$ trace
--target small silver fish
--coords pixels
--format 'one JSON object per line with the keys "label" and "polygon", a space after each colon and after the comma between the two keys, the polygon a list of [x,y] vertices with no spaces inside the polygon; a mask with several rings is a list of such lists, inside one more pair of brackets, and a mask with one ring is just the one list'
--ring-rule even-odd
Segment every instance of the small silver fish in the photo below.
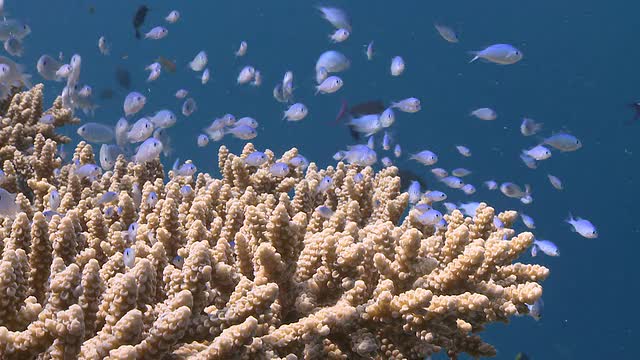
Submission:
{"label": "small silver fish", "polygon": [[379,119],[380,124],[383,128],[387,128],[391,126],[395,121],[395,115],[392,109],[393,108],[387,108],[380,114]]}
{"label": "small silver fish", "polygon": [[135,259],[135,250],[136,249],[129,247],[124,250],[123,255],[123,259],[124,265],[128,268],[132,268],[134,267]]}
{"label": "small silver fish", "polygon": [[488,180],[483,183],[488,190],[496,190],[498,187],[498,185],[496,181],[492,180]]}
{"label": "small silver fish", "polygon": [[355,118],[350,119],[347,124],[351,129],[352,131],[363,134],[367,136],[373,135],[382,129],[382,125],[380,121],[380,117],[376,114],[371,114]]}
{"label": "small silver fish", "polygon": [[525,185],[525,190],[523,191],[521,187],[514,183],[509,182],[505,182],[500,185],[500,190],[505,196],[513,198],[522,198],[530,193],[530,189],[529,185]]}
{"label": "small silver fish", "polygon": [[342,28],[346,29],[350,31],[351,29],[350,19],[344,10],[338,8],[332,7],[318,6],[317,9],[322,13],[322,17],[329,22],[336,28]]}
{"label": "small silver fish", "polygon": [[197,110],[197,106],[196,101],[192,98],[187,98],[183,104],[181,110],[183,115],[188,117],[192,114]]}
{"label": "small silver fish", "polygon": [[309,162],[304,156],[300,155],[295,156],[289,160],[289,165],[293,166],[293,167],[302,169],[303,170],[307,168],[309,164]]}
{"label": "small silver fish", "polygon": [[169,128],[175,125],[177,118],[175,114],[170,110],[164,109],[166,110],[161,110],[157,112],[152,116],[148,118],[153,124],[157,128]]}
{"label": "small silver fish", "polygon": [[185,185],[180,188],[180,192],[183,197],[190,195],[192,192],[193,194],[193,188],[189,185]]}
{"label": "small silver fish", "polygon": [[182,269],[185,260],[184,259],[182,256],[177,255],[173,258],[172,263],[176,268],[181,269]]}
{"label": "small silver fish", "polygon": [[534,120],[529,118],[523,118],[522,122],[520,126],[520,131],[523,136],[530,136],[534,135],[540,131],[542,129],[543,125],[542,123],[538,123]]}
{"label": "small silver fish", "polygon": [[443,201],[447,199],[447,196],[444,192],[431,190],[432,191],[427,191],[423,196],[424,199],[431,203],[432,202],[438,202]]}
{"label": "small silver fish", "polygon": [[348,150],[345,152],[345,156],[344,160],[350,164],[361,166],[370,166],[374,164],[377,160],[377,155],[375,151],[371,149],[366,145],[358,145],[348,146]]}
{"label": "small silver fish", "polygon": [[460,203],[458,204],[458,208],[466,215],[471,217],[475,217],[476,215],[477,208],[479,207],[480,203],[478,202],[471,202],[467,203]]}
{"label": "small silver fish", "polygon": [[13,36],[10,36],[4,43],[4,48],[10,55],[20,57],[22,56],[24,52],[24,48],[21,41],[17,38]]}
{"label": "small silver fish", "polygon": [[447,186],[451,188],[458,189],[462,188],[465,184],[464,183],[460,178],[453,176],[448,176],[441,179],[439,180],[442,182]]}
{"label": "small silver fish", "polygon": [[199,148],[200,147],[204,147],[208,145],[209,141],[209,136],[205,134],[199,134],[196,142]]}
{"label": "small silver fish", "polygon": [[327,206],[323,205],[319,206],[314,210],[320,215],[320,216],[326,219],[330,219],[333,215],[333,210]]}
{"label": "small silver fish", "polygon": [[38,72],[45,80],[49,80],[60,81],[63,79],[55,74],[62,65],[62,64],[54,58],[50,56],[45,54],[40,57],[37,62],[36,67]]}
{"label": "small silver fish", "polygon": [[147,204],[150,208],[154,208],[158,201],[158,197],[156,193],[156,192],[153,192],[153,191],[148,194],[146,202]]}
{"label": "small silver fish", "polygon": [[365,45],[366,48],[365,53],[367,57],[367,58],[370,62],[373,58],[374,52],[374,42],[373,40],[367,45]]}
{"label": "small silver fish", "polygon": [[520,213],[520,216],[523,223],[527,228],[531,229],[535,229],[535,223],[532,217],[529,216],[523,213]]}
{"label": "small silver fish", "polygon": [[127,135],[130,127],[128,121],[124,117],[119,119],[115,126],[115,136],[116,142],[119,147],[124,147],[129,143],[128,140]]}
{"label": "small silver fish", "polygon": [[235,56],[237,57],[241,57],[245,55],[247,51],[248,47],[248,45],[246,41],[242,41],[239,46],[238,50],[235,52]]}
{"label": "small silver fish", "polygon": [[546,160],[546,159],[550,158],[552,154],[550,150],[542,145],[538,145],[528,150],[523,150],[523,154],[525,154],[533,158],[538,161]]}
{"label": "small silver fish", "polygon": [[564,152],[575,151],[581,148],[582,144],[580,140],[576,137],[570,134],[566,133],[556,133],[549,137],[544,139],[543,144],[549,145],[556,149]]}
{"label": "small silver fish", "polygon": [[471,184],[465,184],[459,189],[462,191],[467,195],[471,195],[475,193],[476,192],[476,188]]}
{"label": "small silver fish", "polygon": [[203,70],[206,66],[208,62],[208,58],[206,52],[204,51],[200,51],[189,64],[189,67],[194,71],[199,72]]}
{"label": "small silver fish", "polygon": [[277,162],[270,166],[269,172],[274,176],[277,177],[282,177],[286,176],[289,172],[289,168],[287,164],[282,162]]}
{"label": "small silver fish", "polygon": [[561,180],[557,177],[553,175],[549,174],[547,174],[547,176],[551,184],[555,189],[559,190],[563,190],[563,185]]}
{"label": "small silver fish", "polygon": [[323,193],[325,192],[332,186],[333,182],[332,178],[329,176],[324,176],[318,184],[316,188],[316,193]]}
{"label": "small silver fish", "polygon": [[77,175],[82,179],[88,178],[91,182],[92,181],[98,176],[99,176],[101,172],[101,168],[97,166],[94,164],[86,164],[76,168],[75,173]]}
{"label": "small silver fish", "polygon": [[434,26],[437,31],[442,38],[447,41],[451,43],[455,43],[459,42],[459,40],[454,30],[447,26],[439,24],[434,24]]}
{"label": "small silver fish", "polygon": [[390,69],[390,72],[392,76],[400,76],[405,70],[405,63],[402,57],[398,56],[396,56],[392,58]]}
{"label": "small silver fish", "polygon": [[462,156],[467,157],[471,156],[471,150],[469,150],[469,148],[463,145],[456,145],[456,149]]}
{"label": "small silver fish", "polygon": [[560,256],[560,252],[556,245],[552,242],[548,240],[539,240],[535,239],[531,251],[533,256],[535,257],[538,249],[544,253],[545,255],[555,257]]}
{"label": "small silver fish", "polygon": [[414,113],[420,111],[421,109],[421,104],[419,99],[415,98],[407,98],[397,102],[393,102],[391,107],[396,108],[404,112],[410,113]]}
{"label": "small silver fish", "polygon": [[334,43],[339,43],[345,41],[349,38],[350,34],[349,30],[342,28],[338,28],[333,34],[329,35],[330,40]]}
{"label": "small silver fish", "polygon": [[386,156],[381,159],[381,163],[382,163],[384,167],[388,167],[393,166],[393,164],[392,160],[388,157],[387,158]]}
{"label": "small silver fish", "polygon": [[259,167],[260,166],[267,162],[269,159],[265,153],[259,151],[255,151],[247,156],[244,160],[245,164],[249,166]]}
{"label": "small silver fish", "polygon": [[435,164],[438,160],[438,158],[436,154],[428,150],[424,150],[410,156],[410,159],[415,160],[422,164],[427,166]]}
{"label": "small silver fish", "polygon": [[107,39],[103,36],[101,36],[98,41],[98,46],[99,50],[102,55],[109,55],[110,53],[110,46],[107,41]]}
{"label": "small silver fish", "polygon": [[253,78],[255,74],[255,68],[252,66],[246,66],[241,69],[237,78],[237,84],[241,85],[244,84],[249,83]]}
{"label": "small silver fish", "polygon": [[20,20],[7,18],[6,17],[2,20],[0,20],[0,41],[5,41],[11,37],[14,37],[21,40],[27,36],[31,33],[31,28],[25,23]]}
{"label": "small silver fish", "polygon": [[320,67],[320,68],[316,70],[316,80],[317,84],[321,84],[329,75],[329,72],[324,67]]}
{"label": "small silver fish", "polygon": [[127,138],[130,143],[136,143],[144,141],[152,135],[154,130],[154,125],[148,118],[144,117],[134,123],[131,128],[127,134]]}
{"label": "small silver fish", "polygon": [[167,36],[168,34],[168,29],[165,28],[161,26],[156,26],[144,35],[144,38],[147,39],[158,40],[163,38]]}
{"label": "small silver fish", "polygon": [[472,173],[471,171],[465,168],[456,168],[451,171],[451,174],[457,177],[463,177],[467,176]]}
{"label": "small silver fish", "polygon": [[85,140],[89,142],[96,143],[107,143],[113,141],[115,136],[113,128],[99,123],[90,122],[85,124],[78,128],[77,133],[79,135]]}
{"label": "small silver fish", "polygon": [[387,151],[390,150],[390,144],[391,140],[390,139],[390,135],[385,130],[383,137],[382,144],[383,150]]}
{"label": "small silver fish", "polygon": [[316,87],[316,94],[320,93],[325,94],[334,93],[340,89],[344,84],[342,79],[336,76],[331,76],[326,78],[323,82]]}
{"label": "small silver fish", "polygon": [[316,74],[318,71],[318,69],[323,68],[329,73],[336,73],[341,72],[347,70],[350,66],[350,60],[343,54],[337,51],[333,50],[329,50],[321,54],[318,59],[315,66]]}
{"label": "small silver fish", "polygon": [[482,59],[498,64],[505,65],[514,64],[521,60],[523,56],[522,52],[513,46],[508,44],[496,44],[488,47],[482,50],[478,51],[473,51],[470,53],[474,56],[470,62],[473,62],[478,59]]}
{"label": "small silver fish", "polygon": [[414,204],[418,202],[419,201],[421,196],[420,183],[417,181],[411,181],[411,182],[407,191],[407,192],[409,196],[409,200],[408,200],[410,204]]}
{"label": "small silver fish", "polygon": [[176,10],[172,10],[165,18],[165,21],[172,24],[177,22],[180,18],[180,12]]}
{"label": "small silver fish", "polygon": [[443,178],[448,176],[449,174],[445,169],[441,168],[433,168],[430,170],[436,177],[441,178]]}
{"label": "small silver fish", "polygon": [[544,303],[541,297],[539,299],[535,301],[533,305],[531,305],[527,304],[530,316],[537,321],[541,319],[544,306]]}
{"label": "small silver fish", "polygon": [[307,108],[304,104],[300,103],[295,103],[290,106],[284,113],[283,120],[285,119],[289,121],[298,121],[303,119],[307,116],[308,112]]}
{"label": "small silver fish", "polygon": [[96,205],[108,204],[118,199],[118,193],[117,193],[113,191],[106,191],[100,198],[97,202]]}
{"label": "small silver fish", "polygon": [[144,163],[158,158],[160,154],[163,150],[163,143],[157,139],[153,137],[146,139],[141,145],[136,153],[133,157],[132,160],[137,163]]}
{"label": "small silver fish", "polygon": [[420,223],[424,225],[435,225],[440,222],[443,216],[440,212],[434,209],[430,209],[417,217],[416,220]]}
{"label": "small silver fish", "polygon": [[207,84],[210,79],[210,72],[209,68],[205,68],[201,76],[201,84]]}
{"label": "small silver fish", "polygon": [[176,170],[176,174],[179,176],[183,176],[190,177],[194,175],[197,171],[197,167],[192,163],[187,162],[182,165],[177,169]]}
{"label": "small silver fish", "polygon": [[231,128],[225,129],[225,134],[230,134],[235,137],[244,140],[249,140],[254,138],[258,135],[256,129],[250,126],[246,125],[238,125]]}
{"label": "small silver fish", "polygon": [[134,114],[138,112],[145,106],[146,102],[146,97],[140,93],[135,91],[130,93],[126,96],[124,102],[123,107],[125,114],[125,116],[129,116]]}
{"label": "small silver fish", "polygon": [[145,67],[145,71],[146,70],[150,72],[147,78],[146,82],[151,82],[157,80],[161,74],[162,65],[158,62],[155,62]]}
{"label": "small silver fish", "polygon": [[398,158],[402,155],[402,150],[400,144],[396,144],[394,147],[394,155],[397,159]]}
{"label": "small silver fish", "polygon": [[179,99],[183,99],[187,96],[189,92],[185,89],[180,89],[176,91],[175,96],[175,97]]}
{"label": "small silver fish", "polygon": [[482,120],[489,121],[495,120],[497,118],[497,114],[493,109],[489,108],[479,108],[475,110],[473,110],[470,114],[470,115]]}
{"label": "small silver fish", "polygon": [[584,237],[593,239],[598,237],[598,233],[594,225],[588,220],[578,217],[574,218],[570,212],[569,217],[565,222],[572,226],[572,230],[577,233]]}
{"label": "small silver fish", "polygon": [[55,211],[57,211],[58,207],[59,207],[61,202],[61,198],[59,192],[56,190],[52,190],[49,195],[49,206],[50,210]]}
{"label": "small silver fish", "polygon": [[259,125],[258,121],[253,118],[249,117],[243,117],[234,122],[235,127],[236,126],[242,126],[242,125],[251,127],[255,129],[259,126]]}

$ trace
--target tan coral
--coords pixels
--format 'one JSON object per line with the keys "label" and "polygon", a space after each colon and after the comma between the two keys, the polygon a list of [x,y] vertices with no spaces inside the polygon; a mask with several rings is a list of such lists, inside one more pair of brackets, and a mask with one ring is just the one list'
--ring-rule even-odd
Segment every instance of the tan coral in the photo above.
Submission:
{"label": "tan coral", "polygon": [[[409,196],[401,191],[397,168],[391,167],[376,171],[342,163],[322,169],[312,162],[305,171],[292,166],[288,175],[279,179],[267,171],[275,161],[289,162],[299,152],[294,147],[279,158],[267,149],[267,163],[253,168],[243,160],[257,148],[248,142],[239,156],[222,147],[218,151],[221,180],[204,173],[194,176],[165,175],[160,160],[136,165],[120,155],[113,169],[93,180],[79,178],[72,163],[64,164],[56,149],[69,139],[54,132],[57,127],[78,122],[58,98],[50,110],[42,110],[42,85],[28,91],[14,96],[0,122],[0,159],[6,178],[1,187],[17,195],[18,215],[0,219],[0,358],[14,359],[39,357],[97,359],[171,358],[348,359],[355,358],[418,359],[441,351],[453,359],[463,352],[475,356],[493,356],[497,352],[478,336],[487,324],[522,314],[542,295],[541,283],[550,273],[544,266],[516,262],[532,243],[534,235],[510,229],[518,214],[510,210],[497,215],[506,226],[499,230],[493,225],[494,209],[482,203],[473,219],[457,211],[445,216],[447,228],[439,229],[419,224],[411,214],[403,219]],[[74,158],[83,165],[95,163],[94,149],[83,141],[75,147]],[[97,204],[105,191],[116,191],[118,199],[109,204]],[[55,214],[51,210],[50,196],[56,189],[62,201]],[[315,209],[322,204],[335,211],[329,219],[323,218]],[[38,120],[43,113],[54,115],[54,125],[41,124]],[[333,184],[324,191],[317,191],[323,177],[330,176]],[[128,247],[135,255],[131,264],[123,253]],[[153,191],[158,197],[157,203],[146,201]]]}

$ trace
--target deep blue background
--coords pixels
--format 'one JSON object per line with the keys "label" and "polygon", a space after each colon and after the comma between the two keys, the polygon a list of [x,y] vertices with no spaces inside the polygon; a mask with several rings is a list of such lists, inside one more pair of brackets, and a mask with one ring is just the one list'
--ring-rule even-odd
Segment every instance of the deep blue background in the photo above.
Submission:
{"label": "deep blue background", "polygon": [[[26,53],[21,61],[39,82],[35,64],[41,54],[81,54],[83,61],[81,81],[93,86],[95,93],[107,87],[118,91],[113,99],[102,101],[93,121],[114,124],[121,115],[125,93],[112,77],[116,64],[131,70],[135,89],[148,95],[147,113],[167,107],[179,113],[181,102],[172,96],[179,87],[188,88],[200,109],[188,119],[180,115],[179,126],[171,130],[177,157],[193,159],[201,171],[215,171],[218,147],[196,148],[196,135],[214,118],[228,112],[256,118],[261,124],[255,143],[258,148],[270,148],[278,154],[293,146],[323,167],[331,163],[331,154],[352,142],[345,128],[330,126],[343,97],[351,102],[380,98],[388,102],[412,96],[422,99],[423,110],[416,114],[399,114],[393,131],[407,154],[428,148],[439,154],[439,165],[449,169],[463,165],[475,172],[467,179],[479,188],[478,193],[467,198],[458,191],[447,191],[452,201],[488,201],[497,208],[522,210],[536,219],[536,236],[556,241],[562,257],[535,259],[552,269],[551,277],[544,283],[545,314],[539,323],[527,317],[514,319],[510,325],[492,325],[483,337],[499,349],[498,359],[511,359],[519,351],[525,351],[534,359],[635,359],[638,335],[638,269],[635,261],[638,251],[638,224],[637,141],[640,124],[622,125],[633,115],[626,104],[640,97],[638,90],[637,9],[629,9],[630,2],[570,1],[555,2],[475,1],[424,2],[420,1],[335,1],[352,15],[353,33],[347,42],[331,46],[327,37],[333,28],[319,17],[312,1],[148,1],[151,10],[143,30],[163,24],[169,28],[169,37],[159,41],[136,41],[130,19],[141,1],[7,0],[7,12],[28,22],[34,31],[25,41]],[[543,135],[564,129],[580,137],[585,146],[575,153],[557,153],[535,170],[526,169],[518,157],[520,149],[536,144],[536,139],[522,137],[517,130],[523,115],[545,123]],[[353,60],[351,69],[341,75],[346,85],[338,94],[314,96],[314,67],[318,54],[329,49],[340,50]],[[296,98],[310,107],[310,117],[299,123],[281,122],[283,106],[272,98],[271,90],[287,69],[295,72]],[[479,62],[470,64],[467,52],[494,43],[511,43],[524,51],[525,58],[514,66],[500,66]],[[533,185],[535,202],[528,206],[480,188],[481,182],[489,178]],[[582,239],[563,222],[569,211],[592,220],[601,232],[598,239]],[[147,85],[145,67],[159,55],[178,61],[178,73],[163,73],[158,81]],[[212,79],[205,87],[185,65],[202,48],[208,52]],[[239,70],[249,63],[261,71],[265,80],[261,88],[234,85]],[[461,43],[451,45],[440,38],[432,26],[436,20],[456,28]],[[486,123],[469,117],[467,112],[483,105],[497,109],[498,120]],[[390,58],[401,54],[408,65],[405,74],[395,79],[388,74]],[[112,56],[101,56],[97,49],[97,39],[103,34],[112,42]],[[424,169],[403,158],[399,164],[421,172],[433,187],[443,190]],[[567,189],[561,192],[551,189],[545,174],[559,175]],[[174,7],[182,13],[182,19],[175,25],[165,25],[163,19]],[[376,55],[373,62],[366,61],[363,45],[375,39]],[[454,144],[467,144],[475,154],[466,160],[456,153]],[[250,44],[247,56],[236,60],[233,54],[242,39]],[[48,83],[47,102],[61,91],[61,83]],[[244,142],[226,137],[222,143],[239,152]]]}

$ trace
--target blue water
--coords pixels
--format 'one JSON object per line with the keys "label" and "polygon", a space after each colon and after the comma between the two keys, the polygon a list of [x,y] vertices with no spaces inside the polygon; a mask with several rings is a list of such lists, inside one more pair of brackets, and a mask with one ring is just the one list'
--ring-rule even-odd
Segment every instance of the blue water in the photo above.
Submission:
{"label": "blue water", "polygon": [[[101,101],[93,121],[114,124],[121,115],[124,92],[112,77],[116,64],[131,70],[134,87],[149,97],[145,110],[173,109],[178,114],[181,103],[173,95],[178,88],[188,88],[200,109],[188,119],[180,116],[179,125],[171,130],[175,149],[175,157],[193,160],[201,171],[216,171],[217,144],[196,148],[195,137],[212,119],[227,112],[260,120],[259,136],[252,141],[259,148],[269,147],[278,154],[295,145],[306,157],[322,166],[332,164],[331,154],[352,142],[345,128],[330,126],[343,98],[351,103],[380,98],[386,102],[412,96],[422,99],[423,110],[416,114],[399,114],[392,131],[407,153],[429,148],[439,154],[439,167],[452,168],[462,166],[475,171],[468,179],[480,190],[468,198],[455,191],[447,191],[454,201],[486,201],[497,208],[522,210],[536,219],[536,235],[556,242],[562,255],[558,258],[539,257],[534,259],[553,270],[544,285],[545,314],[538,323],[528,317],[516,318],[508,325],[492,325],[482,336],[499,349],[498,359],[511,359],[521,350],[534,359],[636,359],[639,283],[636,261],[640,246],[637,203],[640,198],[637,181],[640,123],[623,126],[632,115],[626,104],[640,98],[637,85],[640,52],[637,48],[638,8],[629,2],[576,1],[549,2],[477,1],[426,2],[402,0],[336,2],[351,14],[354,30],[348,42],[331,46],[326,37],[332,30],[308,1],[153,1],[143,31],[162,24],[164,16],[175,7],[183,14],[180,22],[169,27],[169,36],[161,41],[136,41],[130,20],[140,1],[6,0],[9,14],[28,21],[33,31],[26,41],[26,55],[20,60],[40,82],[34,66],[40,54],[80,54],[83,59],[82,82],[91,84],[96,92],[108,87],[116,91],[114,99]],[[575,153],[556,153],[536,170],[526,169],[517,156],[522,148],[535,145],[536,139],[522,137],[517,129],[524,115],[545,123],[543,135],[566,129],[580,138],[585,146]],[[346,86],[335,95],[314,96],[314,65],[318,55],[328,49],[340,50],[353,60],[351,69],[342,74]],[[281,122],[283,106],[272,98],[271,91],[287,69],[295,72],[296,97],[310,108],[310,117],[299,123]],[[511,43],[522,50],[525,58],[516,65],[502,66],[479,62],[470,64],[467,52],[494,43]],[[490,178],[533,185],[535,202],[528,206],[480,187],[481,182]],[[570,211],[595,223],[600,233],[599,239],[582,239],[563,222]],[[147,85],[145,67],[160,55],[178,62],[179,71],[174,74],[163,73],[158,81]],[[205,86],[185,65],[201,49],[208,51],[212,80]],[[239,70],[247,64],[256,66],[265,77],[262,88],[234,85]],[[452,45],[439,38],[432,25],[436,20],[457,29],[461,42]],[[469,118],[469,111],[485,105],[496,109],[500,117],[492,123]],[[402,77],[392,78],[388,73],[390,58],[401,54],[408,66]],[[426,169],[403,159],[398,164],[420,173],[434,187],[442,190]],[[112,56],[100,56],[96,42],[102,34],[112,43]],[[561,192],[553,190],[546,179],[547,172],[560,177],[567,188]],[[375,39],[376,55],[373,62],[366,61],[363,44]],[[232,54],[243,39],[250,45],[247,56],[237,60]],[[48,103],[63,89],[59,83],[47,83],[46,94]],[[467,160],[456,153],[454,144],[468,145],[475,155]],[[244,142],[226,137],[222,142],[234,152],[240,151]]]}

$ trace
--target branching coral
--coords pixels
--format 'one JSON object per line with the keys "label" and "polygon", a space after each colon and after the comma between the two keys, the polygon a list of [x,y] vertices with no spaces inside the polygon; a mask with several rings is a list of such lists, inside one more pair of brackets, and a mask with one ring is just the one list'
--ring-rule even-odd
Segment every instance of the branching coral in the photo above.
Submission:
{"label": "branching coral", "polygon": [[[1,222],[0,303],[0,357],[4,359],[43,358],[73,359],[192,358],[199,359],[326,359],[417,359],[444,350],[452,359],[465,352],[474,356],[495,356],[495,350],[478,336],[486,324],[524,313],[543,293],[539,283],[548,276],[548,268],[513,262],[534,241],[531,233],[516,234],[511,228],[496,229],[493,224],[494,209],[482,204],[473,219],[455,211],[446,217],[449,226],[438,229],[418,223],[412,213],[402,218],[409,196],[401,191],[396,167],[375,171],[341,164],[321,170],[313,163],[304,171],[295,167],[284,179],[272,176],[268,167],[276,161],[287,161],[298,153],[293,148],[279,159],[268,150],[269,162],[256,168],[245,165],[244,158],[256,149],[248,143],[239,157],[220,147],[221,180],[204,173],[189,178],[170,171],[166,180],[161,163],[133,164],[120,156],[114,168],[92,182],[74,175],[73,164],[62,165],[55,143],[68,140],[54,133],[52,128],[76,121],[57,101],[49,112],[57,117],[53,126],[36,122],[42,112],[42,86],[37,87],[14,96],[0,127],[0,155],[7,178],[1,187],[31,195],[19,198],[21,212]],[[91,145],[79,143],[73,156],[82,164],[96,162]],[[54,188],[63,200],[56,212],[51,211],[49,196]],[[120,194],[114,203],[98,204],[98,199],[109,190]],[[328,174],[334,183],[326,192],[316,192],[319,181]],[[323,204],[335,210],[329,220],[314,210]],[[139,200],[152,191],[160,198],[153,206]],[[517,216],[512,211],[498,214],[507,226]],[[135,254],[134,264],[127,264],[122,252],[129,247]],[[187,184],[193,191],[179,191]]]}

